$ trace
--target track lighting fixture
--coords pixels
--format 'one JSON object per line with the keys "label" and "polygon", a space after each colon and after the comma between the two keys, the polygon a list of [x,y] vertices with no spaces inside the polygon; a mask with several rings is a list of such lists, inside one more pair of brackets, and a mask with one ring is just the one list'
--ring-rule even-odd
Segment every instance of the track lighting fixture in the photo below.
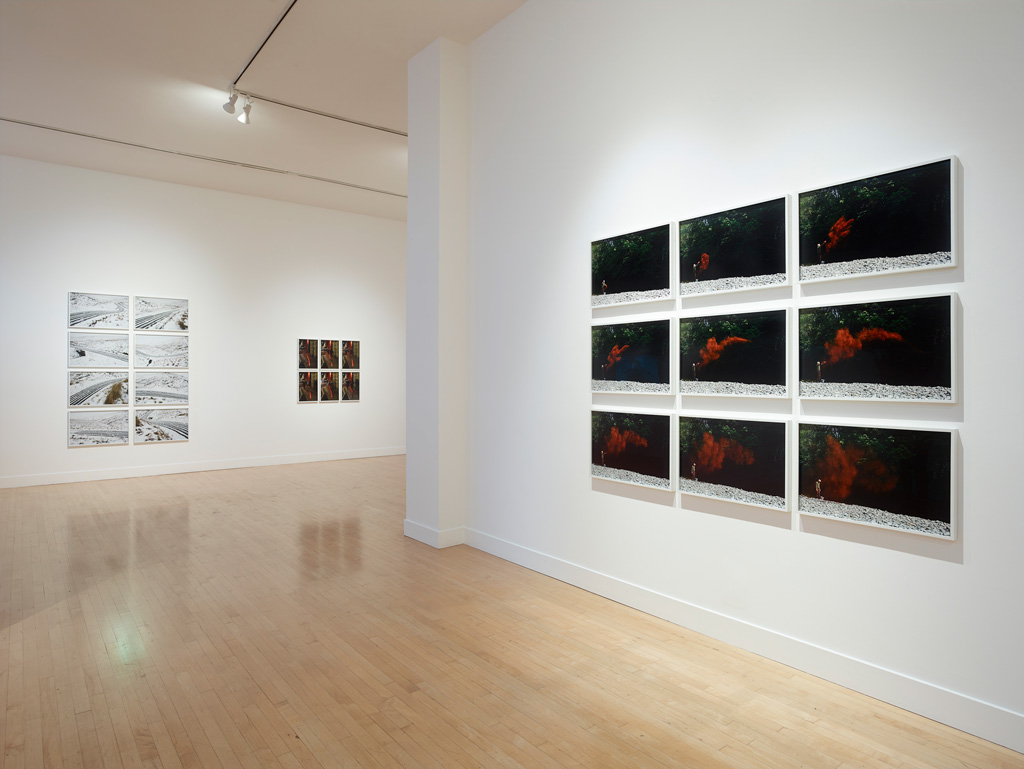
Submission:
{"label": "track lighting fixture", "polygon": [[230,114],[234,114],[235,110],[235,104],[239,96],[238,92],[232,89],[230,93],[228,101],[222,105],[224,111]]}
{"label": "track lighting fixture", "polygon": [[250,124],[250,114],[252,103],[248,96],[246,96],[243,108],[243,112],[237,118],[239,122],[246,125]]}

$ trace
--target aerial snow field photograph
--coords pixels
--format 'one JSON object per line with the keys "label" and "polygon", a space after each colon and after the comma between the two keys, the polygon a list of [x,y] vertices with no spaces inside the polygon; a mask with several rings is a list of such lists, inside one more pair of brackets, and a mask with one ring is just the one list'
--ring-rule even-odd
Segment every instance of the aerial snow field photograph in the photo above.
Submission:
{"label": "aerial snow field photograph", "polygon": [[340,344],[339,340],[320,340],[320,368],[337,370],[339,367],[339,354]]}
{"label": "aerial snow field photograph", "polygon": [[799,394],[801,398],[953,402],[952,295],[943,295],[903,300],[829,306],[801,309],[799,315]]}
{"label": "aerial snow field photograph", "polygon": [[151,335],[135,334],[135,366],[142,368],[189,368],[189,337],[184,335]]}
{"label": "aerial snow field photograph", "polygon": [[341,342],[342,356],[342,369],[360,369],[360,341],[344,340]]}
{"label": "aerial snow field photograph", "polygon": [[314,339],[298,339],[298,368],[303,369],[314,369],[318,368],[318,340]]}
{"label": "aerial snow field photograph", "polygon": [[113,295],[69,292],[69,314],[68,327],[75,328],[119,329],[128,330],[129,299],[128,295]]}
{"label": "aerial snow field photograph", "polygon": [[787,508],[785,493],[786,465],[786,425],[782,422],[718,419],[681,415],[679,427],[680,474],[679,489],[683,493],[726,500],[739,503],[782,510]]}
{"label": "aerial snow field photograph", "polygon": [[320,402],[339,402],[340,398],[339,375],[337,371],[324,371],[320,373]]}
{"label": "aerial snow field photograph", "polygon": [[189,331],[189,302],[185,299],[173,299],[149,297],[135,297],[135,329],[155,331],[163,330],[172,331]]}
{"label": "aerial snow field photograph", "polygon": [[786,198],[777,199],[683,221],[679,223],[680,296],[783,285],[787,283]]}
{"label": "aerial snow field photograph", "polygon": [[298,374],[298,403],[318,402],[318,373],[315,371],[300,371]]}
{"label": "aerial snow field photograph", "polygon": [[185,372],[136,372],[133,392],[135,405],[158,405],[162,404],[183,405],[188,403],[189,395],[189,374]]}
{"label": "aerial snow field photograph", "polygon": [[127,371],[69,371],[69,398],[68,405],[72,407],[129,405],[129,383]]}
{"label": "aerial snow field photograph", "polygon": [[799,509],[801,513],[946,538],[953,538],[952,478],[954,430],[919,430],[802,423],[799,427]]}
{"label": "aerial snow field photograph", "polygon": [[342,397],[342,401],[360,401],[360,372],[346,372],[342,374],[342,383],[341,387]]}
{"label": "aerial snow field photograph", "polygon": [[944,160],[799,194],[799,267],[801,281],[828,280],[873,273],[914,270],[954,266],[952,243],[954,160]]}
{"label": "aerial snow field photograph", "polygon": [[592,392],[613,392],[671,394],[669,367],[669,342],[670,320],[654,321],[617,324],[593,325],[592,330]]}
{"label": "aerial snow field photograph", "polygon": [[680,393],[686,395],[727,395],[785,397],[789,394],[786,383],[786,310],[684,318],[680,320]]}
{"label": "aerial snow field photograph", "polygon": [[188,409],[154,409],[148,410],[136,409],[135,414],[135,443],[166,442],[188,441],[189,435],[189,424]]}
{"label": "aerial snow field photograph", "polygon": [[591,474],[595,477],[667,490],[671,489],[669,465],[670,441],[670,416],[663,415],[611,412],[593,410],[592,415],[592,443]]}
{"label": "aerial snow field photograph", "polygon": [[129,359],[129,334],[116,334],[77,332],[69,332],[69,357],[68,366],[74,368],[128,367]]}
{"label": "aerial snow field photograph", "polygon": [[667,299],[672,297],[669,279],[669,253],[670,227],[668,224],[593,242],[591,247],[592,265],[592,293],[591,306],[595,307]]}
{"label": "aerial snow field photograph", "polygon": [[129,429],[128,409],[123,410],[83,411],[69,411],[69,447],[109,445],[123,445],[128,443]]}

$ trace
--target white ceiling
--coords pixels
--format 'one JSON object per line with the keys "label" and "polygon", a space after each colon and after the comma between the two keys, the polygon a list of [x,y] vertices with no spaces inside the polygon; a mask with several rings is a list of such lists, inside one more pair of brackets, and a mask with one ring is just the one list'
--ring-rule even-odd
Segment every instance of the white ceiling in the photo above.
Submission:
{"label": "white ceiling", "polygon": [[[254,102],[251,125],[243,126],[221,109],[229,86],[292,1],[288,0],[0,0],[0,153],[51,162],[242,193],[396,219],[405,219],[407,140],[404,136],[260,101]],[[237,84],[242,91],[404,133],[407,125],[406,62],[439,36],[468,43],[520,6],[526,0],[299,0]]]}

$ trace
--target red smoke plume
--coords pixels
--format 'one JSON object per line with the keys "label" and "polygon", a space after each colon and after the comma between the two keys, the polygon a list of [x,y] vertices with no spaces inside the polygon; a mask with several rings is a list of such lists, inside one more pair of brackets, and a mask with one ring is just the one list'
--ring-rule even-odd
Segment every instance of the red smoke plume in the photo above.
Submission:
{"label": "red smoke plume", "polygon": [[737,442],[728,438],[715,439],[710,433],[706,432],[703,435],[703,442],[698,452],[696,462],[699,470],[703,472],[713,472],[720,469],[726,460],[739,464],[748,465],[754,463],[754,457],[751,451]]}
{"label": "red smoke plume", "polygon": [[825,248],[826,252],[830,251],[838,245],[840,241],[846,238],[850,233],[854,219],[848,219],[842,215],[831,228],[826,238]]}
{"label": "red smoke plume", "polygon": [[604,367],[605,373],[610,373],[615,365],[622,357],[622,355],[627,348],[628,350],[629,344],[621,346],[615,345],[607,357],[608,362]]}
{"label": "red smoke plume", "polygon": [[705,251],[701,256],[696,266],[695,276],[699,277],[699,275],[708,269],[710,260],[710,256]]}
{"label": "red smoke plume", "polygon": [[822,483],[822,495],[829,499],[842,500],[848,497],[855,483],[870,492],[881,493],[892,491],[898,483],[899,477],[881,461],[865,450],[855,446],[843,447],[832,435],[825,435],[826,453],[818,465],[818,474]]}
{"label": "red smoke plume", "polygon": [[630,446],[643,447],[647,447],[648,443],[646,439],[640,436],[635,432],[627,430],[620,432],[616,426],[613,426],[605,443],[605,454],[612,455],[620,453]]}
{"label": "red smoke plume", "polygon": [[750,340],[734,336],[726,337],[720,344],[715,337],[709,338],[705,347],[698,352],[702,361],[698,365],[701,367],[718,359],[726,347],[735,343],[746,343]]}
{"label": "red smoke plume", "polygon": [[878,328],[862,328],[854,337],[847,328],[840,328],[837,332],[834,342],[825,342],[825,348],[828,355],[827,363],[832,364],[853,357],[857,351],[861,350],[864,342],[881,341],[902,341],[902,336],[898,333]]}

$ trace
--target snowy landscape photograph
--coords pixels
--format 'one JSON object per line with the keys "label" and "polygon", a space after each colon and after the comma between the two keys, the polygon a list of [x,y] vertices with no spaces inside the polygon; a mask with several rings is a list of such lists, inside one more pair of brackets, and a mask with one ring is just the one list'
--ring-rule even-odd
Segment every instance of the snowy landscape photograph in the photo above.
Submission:
{"label": "snowy landscape photograph", "polygon": [[670,435],[670,416],[660,415],[596,411],[592,412],[592,476],[605,479],[625,482],[667,490],[671,489],[669,469]]}
{"label": "snowy landscape photograph", "polygon": [[336,370],[339,368],[339,360],[340,340],[320,340],[320,368]]}
{"label": "snowy landscape photograph", "polygon": [[318,375],[316,371],[302,371],[298,373],[298,403],[314,402],[318,402]]}
{"label": "snowy landscape photograph", "polygon": [[789,394],[786,384],[786,310],[692,317],[680,319],[680,393],[687,395],[729,395],[785,397]]}
{"label": "snowy landscape photograph", "polygon": [[809,424],[800,424],[799,429],[799,496],[798,509],[802,513],[947,538],[952,538],[952,459],[953,433],[945,430],[936,431]]}
{"label": "snowy landscape photograph", "polygon": [[123,410],[83,411],[69,411],[69,420],[68,447],[75,447],[109,445],[123,445],[128,443],[129,435],[129,420],[128,409]]}
{"label": "snowy landscape photograph", "polygon": [[684,493],[782,510],[787,508],[785,493],[786,461],[786,432],[784,423],[682,416],[679,425],[680,478],[679,489]]}
{"label": "snowy landscape photograph", "polygon": [[113,295],[69,292],[69,313],[68,326],[72,328],[121,329],[128,331],[129,327],[129,297],[125,295]]}
{"label": "snowy landscape photograph", "polygon": [[598,325],[592,326],[592,392],[614,392],[671,394],[669,367],[669,344],[670,322],[666,320],[644,322]]}
{"label": "snowy landscape photograph", "polygon": [[134,356],[135,366],[141,368],[189,368],[189,337],[184,335],[151,335],[135,334],[135,352]]}
{"label": "snowy landscape photograph", "polygon": [[189,374],[185,372],[135,372],[133,395],[135,405],[184,405],[188,403],[189,395]]}
{"label": "snowy landscape photograph", "polygon": [[77,332],[69,332],[69,355],[68,366],[72,368],[97,368],[106,367],[127,368],[129,364],[129,334],[116,334]]}
{"label": "snowy landscape photograph", "polygon": [[341,389],[343,401],[360,401],[360,372],[346,372],[342,374],[342,382]]}
{"label": "snowy landscape photograph", "polygon": [[679,225],[679,268],[680,292],[682,296],[786,284],[787,279],[786,210],[785,197],[773,200],[683,221]]}
{"label": "snowy landscape photograph", "polygon": [[298,368],[303,369],[314,369],[318,368],[318,339],[298,339]]}
{"label": "snowy landscape photograph", "polygon": [[952,239],[952,180],[953,160],[940,161],[799,194],[799,251],[800,279],[804,281],[833,279],[880,272],[900,271],[953,266]]}
{"label": "snowy landscape photograph", "polygon": [[591,247],[592,265],[592,307],[666,299],[672,298],[669,280],[669,257],[670,225],[664,225],[593,242]]}
{"label": "snowy landscape photograph", "polygon": [[342,348],[342,369],[360,369],[360,342],[353,340],[345,340],[341,342]]}
{"label": "snowy landscape photograph", "polygon": [[72,407],[91,406],[116,406],[129,404],[129,380],[127,371],[71,371],[67,373],[69,378],[68,405]]}
{"label": "snowy landscape photograph", "polygon": [[189,331],[189,304],[187,299],[173,299],[149,297],[135,297],[135,329],[155,331],[163,330],[172,331]]}
{"label": "snowy landscape photograph", "polygon": [[325,371],[320,373],[320,402],[339,402],[340,396],[339,373],[334,371]]}
{"label": "snowy landscape photograph", "polygon": [[166,442],[176,442],[187,441],[189,437],[188,426],[189,422],[188,409],[169,408],[169,409],[135,409],[135,443]]}

